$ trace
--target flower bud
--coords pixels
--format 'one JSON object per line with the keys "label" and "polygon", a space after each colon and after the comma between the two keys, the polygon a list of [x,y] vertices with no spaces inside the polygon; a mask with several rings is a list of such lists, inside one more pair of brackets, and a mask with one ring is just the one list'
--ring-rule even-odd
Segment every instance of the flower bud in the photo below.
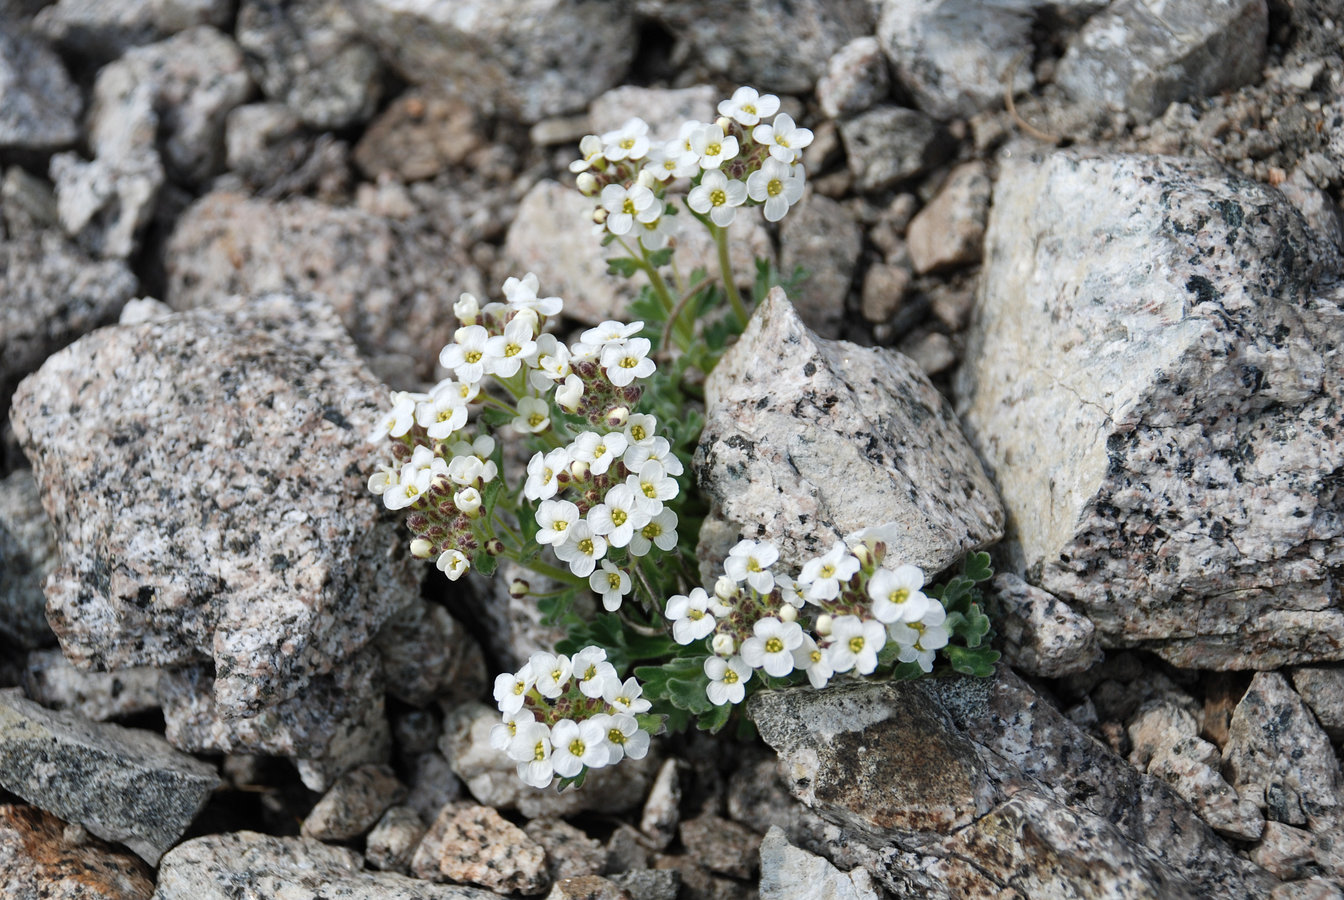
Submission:
{"label": "flower bud", "polygon": [[453,306],[454,314],[463,326],[475,324],[480,311],[479,302],[474,295],[464,292]]}
{"label": "flower bud", "polygon": [[423,538],[417,538],[411,541],[410,550],[412,556],[422,559],[426,559],[432,556],[434,548],[430,541]]}
{"label": "flower bud", "polygon": [[520,579],[514,579],[509,586],[509,593],[512,598],[516,599],[520,599],[526,596],[530,593],[530,586],[527,581]]}
{"label": "flower bud", "polygon": [[581,172],[576,179],[576,188],[585,196],[593,196],[597,194],[599,189],[599,184],[595,176],[589,172]]}
{"label": "flower bud", "polygon": [[605,224],[606,219],[608,216],[608,211],[603,207],[598,207],[593,212],[592,219],[595,223],[600,225]]}
{"label": "flower bud", "polygon": [[724,601],[728,601],[737,598],[739,591],[735,581],[727,575],[721,575],[716,582],[714,590],[715,595]]}
{"label": "flower bud", "polygon": [[528,322],[532,333],[535,336],[539,330],[539,318],[537,312],[531,308],[524,308],[516,311],[511,320],[516,320],[521,319]]}
{"label": "flower bud", "polygon": [[484,548],[487,554],[493,557],[501,555],[504,551],[504,544],[498,539],[492,539],[487,541]]}
{"label": "flower bud", "polygon": [[621,406],[609,410],[606,416],[606,423],[609,428],[615,429],[624,427],[629,418],[630,412],[627,407]]}
{"label": "flower bud", "polygon": [[473,487],[466,487],[454,494],[453,498],[454,502],[460,511],[469,517],[475,517],[481,507],[482,499],[478,490]]}
{"label": "flower bud", "polygon": [[725,116],[721,116],[716,119],[714,124],[718,126],[723,133],[727,135],[732,127],[734,121],[730,118]]}
{"label": "flower bud", "polygon": [[866,570],[871,567],[873,560],[873,554],[869,547],[864,543],[860,543],[850,548],[851,552],[858,560],[862,568]]}
{"label": "flower bud", "polygon": [[711,647],[716,654],[722,656],[730,656],[735,652],[736,648],[735,642],[732,636],[724,633],[717,633],[712,640]]}
{"label": "flower bud", "polygon": [[648,169],[642,169],[639,173],[636,180],[637,184],[646,188],[652,189],[656,181],[652,172]]}
{"label": "flower bud", "polygon": [[791,623],[797,620],[798,616],[798,610],[793,606],[786,603],[782,607],[777,614],[781,621],[787,623]]}
{"label": "flower bud", "polygon": [[815,632],[819,635],[824,636],[831,634],[833,622],[832,617],[828,614],[822,614],[817,617],[814,627]]}
{"label": "flower bud", "polygon": [[570,472],[575,481],[582,481],[587,478],[589,470],[589,464],[581,460],[576,460],[570,464]]}

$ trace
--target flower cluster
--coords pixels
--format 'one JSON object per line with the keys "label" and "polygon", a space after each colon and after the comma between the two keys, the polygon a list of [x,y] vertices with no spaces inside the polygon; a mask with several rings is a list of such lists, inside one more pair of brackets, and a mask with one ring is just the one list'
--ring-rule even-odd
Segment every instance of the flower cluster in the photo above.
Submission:
{"label": "flower cluster", "polygon": [[621,679],[601,648],[589,645],[570,658],[561,654],[537,653],[517,672],[500,674],[494,682],[494,696],[503,719],[491,732],[490,743],[516,763],[518,775],[528,786],[547,788],[555,778],[574,779],[586,771],[620,763],[623,758],[642,759],[648,751],[651,733],[641,722],[651,705],[636,678]]}
{"label": "flower cluster", "polygon": [[887,548],[879,533],[866,530],[806,563],[796,578],[772,570],[780,551],[772,543],[744,540],[731,549],[712,594],[701,587],[669,599],[665,612],[677,642],[684,645],[707,638],[713,655],[704,661],[708,699],[716,705],[741,703],[754,670],[776,679],[804,671],[814,687],[824,687],[835,674],[871,675],[879,666],[879,653],[894,646],[896,660],[918,664],[924,672],[931,672],[936,651],[948,644],[945,607],[922,591],[925,574],[917,567],[905,564],[894,569],[881,568]]}

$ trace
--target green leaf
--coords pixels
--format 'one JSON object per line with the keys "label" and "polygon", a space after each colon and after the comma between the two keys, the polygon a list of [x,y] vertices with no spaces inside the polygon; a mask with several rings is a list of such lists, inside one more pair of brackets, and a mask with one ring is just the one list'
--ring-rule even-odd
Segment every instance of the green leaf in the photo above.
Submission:
{"label": "green leaf", "polygon": [[656,268],[660,268],[669,265],[675,248],[668,247],[648,254],[647,258],[647,262]]}
{"label": "green leaf", "polygon": [[632,277],[636,272],[640,270],[638,262],[632,258],[628,257],[615,257],[606,259],[608,266],[607,273],[625,277]]}
{"label": "green leaf", "polygon": [[568,777],[563,777],[559,779],[556,785],[557,793],[562,793],[567,789],[571,787],[575,789],[581,788],[586,778],[588,769],[585,765],[576,776]]}
{"label": "green leaf", "polygon": [[962,576],[978,583],[986,581],[992,578],[993,574],[990,557],[988,553],[982,551],[968,554],[963,561],[962,570]]}
{"label": "green leaf", "polygon": [[978,677],[990,677],[994,672],[994,665],[1000,657],[999,652],[987,647],[973,649],[960,647],[955,645],[950,645],[943,650],[955,671]]}
{"label": "green leaf", "polygon": [[714,705],[709,701],[706,691],[708,679],[703,670],[705,656],[675,658],[660,666],[643,666],[635,668],[635,675],[643,685],[645,695],[665,700],[674,707],[698,715],[710,712]]}
{"label": "green leaf", "polygon": [[967,646],[971,648],[979,647],[990,633],[992,624],[990,618],[983,613],[978,603],[972,603],[969,610],[964,617],[966,623],[961,632]]}
{"label": "green leaf", "polygon": [[725,704],[721,706],[716,706],[698,718],[696,724],[698,729],[712,733],[717,733],[727,724],[734,708],[732,704]]}
{"label": "green leaf", "polygon": [[893,668],[891,678],[896,681],[913,680],[917,679],[925,675],[925,674],[918,662],[911,661],[899,663]]}
{"label": "green leaf", "polygon": [[472,563],[477,572],[483,576],[488,577],[493,575],[497,567],[497,558],[488,553],[482,548],[477,550]]}

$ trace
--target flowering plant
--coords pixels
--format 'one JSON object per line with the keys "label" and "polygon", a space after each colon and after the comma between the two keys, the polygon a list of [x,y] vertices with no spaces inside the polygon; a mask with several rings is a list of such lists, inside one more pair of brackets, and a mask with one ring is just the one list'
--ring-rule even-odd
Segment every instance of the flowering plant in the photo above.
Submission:
{"label": "flowering plant", "polygon": [[[461,324],[438,359],[449,375],[425,393],[396,391],[373,439],[389,441],[390,457],[368,480],[387,508],[405,512],[413,556],[431,560],[452,581],[471,569],[493,575],[500,557],[512,560],[545,581],[543,590],[520,578],[509,587],[514,596],[533,596],[549,620],[568,629],[555,653],[535,653],[519,671],[497,676],[493,692],[502,717],[491,742],[516,763],[520,778],[536,787],[582,783],[587,771],[645,755],[652,734],[697,723],[718,731],[752,689],[806,679],[818,688],[843,675],[915,677],[932,671],[939,652],[956,670],[987,675],[998,655],[986,645],[990,627],[974,586],[990,576],[986,554],[968,556],[962,574],[940,588],[925,588],[923,572],[909,564],[883,569],[888,546],[881,531],[860,532],[790,575],[775,570],[780,550],[768,542],[743,541],[732,549],[712,593],[697,585],[695,544],[705,503],[679,482],[704,419],[695,408],[697,387],[749,315],[731,271],[728,232],[741,206],[762,205],[766,221],[777,222],[803,194],[800,152],[813,137],[779,109],[779,99],[744,87],[722,103],[716,123],[685,123],[674,141],[655,142],[639,118],[608,134],[584,137],[574,169],[580,190],[595,199],[594,230],[629,254],[609,261],[613,273],[647,278],[634,310],[642,321],[601,323],[566,343],[552,331],[565,305],[559,296],[542,296],[535,274],[505,280],[502,301],[486,302],[464,293],[453,308]],[[674,262],[682,217],[700,222],[717,246],[719,279],[696,270],[687,283]],[[768,264],[757,263],[757,296],[782,281]],[[584,616],[575,610],[581,594],[598,598],[604,612]]]}

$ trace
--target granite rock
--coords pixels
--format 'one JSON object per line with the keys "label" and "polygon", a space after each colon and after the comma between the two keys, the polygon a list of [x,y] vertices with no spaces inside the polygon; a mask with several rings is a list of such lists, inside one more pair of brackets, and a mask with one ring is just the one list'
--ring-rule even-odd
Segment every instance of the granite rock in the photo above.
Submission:
{"label": "granite rock", "polygon": [[418,754],[409,767],[410,773],[408,779],[409,793],[406,803],[412,807],[426,824],[433,822],[439,812],[445,805],[459,799],[463,793],[463,785],[449,763],[441,753],[436,750]]}
{"label": "granite rock", "polygon": [[909,223],[906,240],[914,272],[921,275],[934,271],[980,262],[992,185],[984,163],[975,161],[963,164],[953,169],[935,196]]}
{"label": "granite rock", "polygon": [[377,452],[364,441],[383,405],[382,392],[328,306],[310,298],[266,295],[131,326],[105,328],[48,359],[16,392],[11,417],[21,446],[32,462],[64,559],[46,585],[49,621],[76,667],[110,669],[141,665],[181,666],[213,661],[215,701],[224,715],[253,714],[299,694],[315,676],[331,672],[373,638],[379,626],[416,590],[413,572],[394,551],[401,539],[368,495],[365,483]]}
{"label": "granite rock", "polygon": [[463,290],[483,296],[486,288],[476,267],[442,236],[419,221],[401,223],[348,208],[339,208],[299,197],[276,202],[254,200],[232,193],[214,193],[194,203],[179,220],[167,247],[168,303],[181,310],[206,304],[223,294],[297,290],[321,294],[330,302],[362,351],[372,359],[379,373],[398,370],[398,359],[425,381],[431,380],[439,351],[450,339],[456,324],[450,307]]}
{"label": "granite rock", "polygon": [[411,602],[384,625],[374,642],[381,656],[389,693],[406,703],[423,707],[440,698],[446,701],[473,699],[487,694],[488,677],[481,648],[466,631],[443,607],[423,602]]}
{"label": "granite rock", "polygon": [[873,36],[864,36],[852,40],[841,48],[828,60],[826,70],[816,84],[817,102],[824,114],[832,120],[855,115],[864,111],[886,98],[890,87],[890,77],[886,60],[880,42]]}
{"label": "granite rock", "polygon": [[323,130],[340,129],[366,121],[374,113],[381,95],[381,64],[375,49],[363,40],[358,26],[339,0],[311,0],[282,4],[260,0],[243,0],[238,11],[236,33],[239,45],[248,57],[250,72],[266,97],[285,104],[312,128]]}
{"label": "granite rock", "polygon": [[1261,840],[1249,853],[1250,859],[1277,877],[1286,880],[1295,880],[1307,876],[1314,861],[1313,846],[1313,835],[1309,831],[1273,821],[1265,823]]}
{"label": "granite rock", "polygon": [[1056,678],[1084,671],[1101,660],[1103,655],[1096,642],[1095,629],[1091,622],[1049,593],[1030,585],[1011,573],[1003,572],[994,577],[992,602],[996,604],[995,627],[1003,637],[1003,656],[1016,668],[1036,677]]}
{"label": "granite rock", "polygon": [[492,807],[469,804],[451,804],[443,809],[422,840],[413,857],[411,867],[416,877],[433,881],[449,881],[474,884],[502,892],[529,895],[544,893],[550,885],[545,851],[519,828],[501,817]]}
{"label": "granite rock", "polygon": [[1219,669],[1265,668],[1344,657],[1344,613],[1338,608],[1333,571],[1344,559],[1344,519],[1333,473],[1344,465],[1344,438],[1339,411],[1344,382],[1334,361],[1344,328],[1340,289],[1319,283],[1342,269],[1338,256],[1308,251],[1317,246],[1280,192],[1199,161],[1062,152],[1047,155],[1017,154],[1002,163],[986,238],[986,266],[955,389],[966,432],[995,476],[1008,512],[1013,568],[1094,622],[1103,647],[1139,646],[1181,667]]}
{"label": "granite rock", "polygon": [[608,880],[625,890],[633,897],[642,900],[677,900],[681,884],[679,873],[674,870],[643,869],[607,875]]}
{"label": "granite rock", "polygon": [[1055,81],[1074,101],[1098,114],[1108,109],[1124,111],[1139,122],[1161,115],[1171,102],[1204,97],[1259,80],[1264,66],[1269,25],[1266,0],[1172,0],[1158,10],[1140,0],[1118,0],[1093,16],[1071,40],[1056,69]]}
{"label": "granite rock", "polygon": [[48,708],[71,711],[92,721],[103,721],[159,708],[158,689],[160,673],[153,667],[125,669],[117,672],[90,672],[77,669],[68,662],[59,649],[35,651],[29,654],[25,665],[24,688],[28,697]]}
{"label": "granite rock", "polygon": [[804,324],[822,338],[837,338],[846,317],[846,305],[863,245],[863,229],[851,211],[836,201],[809,191],[780,223],[780,264],[783,272],[788,273],[801,266],[809,275],[792,293],[790,298]]}
{"label": "granite rock", "polygon": [[1298,694],[1314,714],[1317,721],[1332,741],[1338,743],[1344,740],[1344,669],[1321,667],[1304,667],[1293,670],[1291,675],[1293,686]]}
{"label": "granite rock", "polygon": [[152,43],[194,26],[209,25],[222,29],[227,28],[232,20],[234,0],[60,0],[41,10],[34,21],[34,27],[72,56],[100,64],[119,57],[132,47]]}
{"label": "granite rock", "polygon": [[1268,819],[1318,832],[1338,827],[1344,817],[1344,777],[1328,737],[1282,674],[1261,672],[1256,674],[1233,714],[1228,741],[1222,753],[1222,764],[1238,794],[1263,809]]}
{"label": "granite rock", "polygon": [[74,714],[50,711],[24,698],[19,690],[0,691],[0,785],[37,806],[108,840],[122,843],[153,865],[180,838],[220,782],[214,767],[173,749],[157,734],[106,723],[93,723]]}
{"label": "granite rock", "polygon": [[635,5],[642,14],[652,16],[693,49],[710,71],[723,75],[740,84],[751,84],[778,92],[802,94],[811,91],[832,56],[852,39],[872,34],[874,23],[872,5],[866,0],[750,0],[732,4],[731,9],[695,0],[638,0]]}
{"label": "granite rock", "polygon": [[556,882],[547,896],[547,900],[634,900],[631,895],[614,882],[596,875],[589,875],[565,879]]}
{"label": "granite rock", "polygon": [[680,805],[682,794],[679,771],[685,764],[674,758],[665,761],[655,777],[642,811],[639,827],[640,831],[664,850],[676,835],[680,819]]}
{"label": "granite rock", "polygon": [[828,820],[853,831],[854,838],[884,852],[892,883],[937,884],[929,896],[999,896],[1006,887],[1026,896],[1183,897],[1261,895],[1277,882],[1266,873],[1237,857],[1169,786],[1138,772],[1085,734],[1003,667],[992,680],[957,679],[897,684],[854,684],[817,691],[761,692],[747,706],[764,739],[779,752],[792,792]]}
{"label": "granite rock", "polygon": [[435,0],[410,4],[397,0],[352,0],[345,5],[389,62],[412,84],[440,84],[482,112],[512,114],[529,123],[553,115],[582,109],[591,99],[622,80],[636,50],[634,11],[627,5],[558,0]]}
{"label": "granite rock", "polygon": [[369,178],[375,179],[388,175],[407,183],[433,177],[453,166],[460,165],[485,146],[485,135],[478,115],[462,97],[427,87],[409,89],[392,101],[367,128],[354,150],[354,161]]}
{"label": "granite rock", "polygon": [[426,830],[419,813],[407,806],[393,806],[385,812],[366,837],[365,861],[375,869],[409,874],[411,858]]}
{"label": "granite rock", "polygon": [[75,835],[67,824],[35,807],[0,804],[0,893],[9,900],[149,900],[154,888],[151,870],[141,860],[84,835]]}
{"label": "granite rock", "polygon": [[22,29],[8,26],[0,29],[0,152],[23,151],[41,153],[63,148],[74,143],[79,137],[79,116],[83,102],[79,90],[72,84],[60,59],[42,39]]}
{"label": "granite rock", "polygon": [[649,123],[651,137],[656,140],[668,141],[677,138],[681,125],[687,121],[712,122],[717,116],[717,104],[722,98],[718,89],[711,85],[703,85],[674,89],[623,85],[612,89],[595,98],[589,106],[588,128],[591,133],[599,134],[620,128],[632,117],[637,116]]}
{"label": "granite rock", "polygon": [[18,165],[8,167],[0,184],[0,239],[26,237],[36,233],[60,227],[53,187],[46,179],[31,173]]}
{"label": "granite rock", "polygon": [[244,831],[199,837],[183,843],[166,855],[161,863],[154,900],[235,900],[242,895],[250,900],[499,900],[495,893],[467,886],[437,885],[389,872],[370,873],[362,870],[359,855],[349,849],[325,844],[310,838],[285,838]]}
{"label": "granite rock", "polygon": [[741,824],[712,814],[704,814],[682,822],[679,831],[682,843],[687,852],[712,872],[742,879],[750,879],[757,872],[761,845],[759,836]]}
{"label": "granite rock", "polygon": [[935,120],[918,111],[889,105],[880,105],[839,123],[839,130],[856,189],[863,193],[885,190],[923,173],[940,161],[950,142],[946,133]]}
{"label": "granite rock", "polygon": [[937,573],[968,551],[993,543],[1002,532],[1002,511],[993,488],[963,437],[947,403],[907,359],[893,352],[818,339],[804,327],[781,289],[776,289],[759,305],[739,342],[725,354],[706,384],[706,424],[695,459],[701,486],[725,520],[781,545],[783,561],[791,565],[828,550],[835,541],[865,527],[895,524],[901,537],[890,546],[891,558]]}
{"label": "granite rock", "polygon": [[406,789],[397,779],[391,768],[385,765],[364,765],[345,773],[338,778],[312,809],[304,820],[301,835],[325,841],[345,841],[361,836],[372,827],[389,807],[401,801],[406,796]]}
{"label": "granite rock", "polygon": [[55,639],[47,623],[44,610],[45,598],[42,589],[43,580],[58,565],[58,551],[53,531],[41,506],[38,488],[30,470],[21,469],[0,480],[0,617],[0,635],[21,648],[31,649],[52,644]]}
{"label": "granite rock", "polygon": [[790,844],[784,832],[778,827],[771,827],[760,845],[760,900],[798,900],[800,889],[807,891],[806,896],[821,900],[880,900],[866,870],[858,869],[845,874],[825,859]]}
{"label": "granite rock", "polygon": [[606,848],[598,841],[590,837],[583,831],[559,818],[545,816],[532,819],[523,828],[524,833],[545,851],[547,872],[552,882],[601,874],[607,861]]}

